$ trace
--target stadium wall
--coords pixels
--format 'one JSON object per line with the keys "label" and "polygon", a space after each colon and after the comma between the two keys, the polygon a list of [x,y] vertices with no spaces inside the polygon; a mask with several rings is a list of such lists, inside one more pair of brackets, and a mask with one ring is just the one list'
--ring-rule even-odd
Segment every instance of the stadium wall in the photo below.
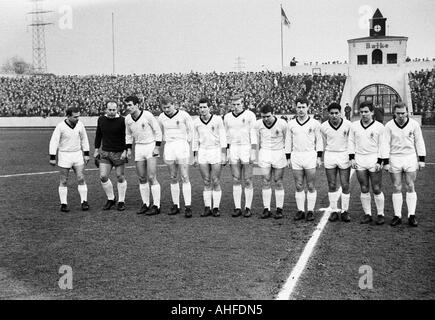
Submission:
{"label": "stadium wall", "polygon": [[[302,65],[290,67],[283,67],[283,73],[292,75],[321,73],[322,74],[342,74],[349,75],[349,70],[352,66],[346,63],[344,64],[331,64],[309,65]],[[399,67],[405,72],[412,72],[424,70],[430,70],[435,68],[435,61],[422,61],[418,62],[406,62],[401,64],[393,65],[382,65],[380,66],[393,67]],[[355,67],[362,68],[368,68],[373,66],[375,67],[380,65],[370,65],[358,66]]]}

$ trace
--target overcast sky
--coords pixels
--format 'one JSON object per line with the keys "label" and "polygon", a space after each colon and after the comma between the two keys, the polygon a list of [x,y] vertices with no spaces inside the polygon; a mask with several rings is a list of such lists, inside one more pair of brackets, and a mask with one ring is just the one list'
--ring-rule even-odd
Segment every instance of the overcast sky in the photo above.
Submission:
{"label": "overcast sky", "polygon": [[[331,0],[173,0],[44,0],[43,8],[54,12],[46,14],[46,20],[54,24],[46,28],[46,42],[48,71],[57,74],[110,74],[112,70],[112,11],[115,18],[115,59],[116,73],[161,73],[198,71],[203,72],[222,72],[235,71],[236,57],[240,57],[246,71],[281,70],[281,30],[280,7],[281,3],[291,24],[290,28],[283,27],[284,49],[284,63],[288,64],[293,55],[299,62],[316,61],[348,60],[347,39],[368,36],[367,20],[378,7],[387,20],[387,35],[408,36],[408,55],[412,58],[435,57],[435,0]],[[25,13],[33,10],[31,0],[0,0],[0,65],[9,57],[16,55],[32,62],[32,30],[27,25],[31,23],[31,16]]]}

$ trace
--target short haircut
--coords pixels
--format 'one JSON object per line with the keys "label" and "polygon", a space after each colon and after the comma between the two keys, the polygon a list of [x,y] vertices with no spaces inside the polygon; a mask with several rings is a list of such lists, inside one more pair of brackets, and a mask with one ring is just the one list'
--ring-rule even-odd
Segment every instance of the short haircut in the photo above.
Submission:
{"label": "short haircut", "polygon": [[66,116],[72,116],[73,113],[78,113],[80,112],[78,107],[72,106],[73,107],[68,107],[66,110]]}
{"label": "short haircut", "polygon": [[131,102],[129,101],[133,102],[134,106],[135,105],[139,104],[139,98],[136,96],[130,96],[126,97],[124,101],[127,102]]}
{"label": "short haircut", "polygon": [[370,101],[366,101],[362,102],[359,106],[359,108],[360,110],[365,107],[368,107],[370,111],[373,111],[374,109],[373,103]]}
{"label": "short haircut", "polygon": [[208,98],[204,97],[200,98],[198,103],[200,104],[207,103],[208,106],[210,106],[210,100]]}
{"label": "short haircut", "polygon": [[406,111],[408,111],[408,108],[406,104],[402,102],[397,102],[399,103],[395,103],[393,107],[393,113],[395,112],[397,108],[406,108]]}
{"label": "short haircut", "polygon": [[271,104],[269,103],[265,103],[267,104],[262,105],[260,109],[260,113],[265,114],[270,113],[268,112],[273,113],[273,108]]}
{"label": "short haircut", "polygon": [[109,102],[108,100],[105,104],[106,109],[110,103],[112,103],[116,104],[117,108],[118,107],[118,103],[117,102],[113,100],[109,100]]}
{"label": "short haircut", "polygon": [[306,97],[303,96],[299,97],[295,100],[295,102],[296,106],[298,103],[303,104],[307,104],[308,106],[309,102],[308,104],[308,99]]}
{"label": "short haircut", "polygon": [[332,110],[333,109],[339,109],[337,110],[341,111],[341,107],[340,104],[339,104],[335,102],[331,103],[327,108],[328,112]]}
{"label": "short haircut", "polygon": [[231,97],[232,102],[233,101],[241,99],[244,99],[244,96],[242,94],[238,93],[235,94],[234,93]]}
{"label": "short haircut", "polygon": [[174,102],[174,98],[170,96],[163,96],[165,97],[160,97],[159,101],[160,105],[164,105],[173,104]]}

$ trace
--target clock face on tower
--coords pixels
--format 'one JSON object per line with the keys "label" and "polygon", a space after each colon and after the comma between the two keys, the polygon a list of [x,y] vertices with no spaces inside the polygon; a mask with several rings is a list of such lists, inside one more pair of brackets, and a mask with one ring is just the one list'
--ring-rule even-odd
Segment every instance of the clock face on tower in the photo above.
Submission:
{"label": "clock face on tower", "polygon": [[381,27],[380,25],[375,25],[374,28],[375,33],[376,32],[380,32],[382,28]]}

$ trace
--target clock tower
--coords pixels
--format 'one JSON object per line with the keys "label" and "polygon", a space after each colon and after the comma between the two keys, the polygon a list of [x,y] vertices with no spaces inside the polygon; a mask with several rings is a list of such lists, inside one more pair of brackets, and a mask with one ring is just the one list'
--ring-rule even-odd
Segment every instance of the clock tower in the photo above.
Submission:
{"label": "clock tower", "polygon": [[383,17],[379,9],[378,8],[374,14],[372,19],[370,19],[370,31],[369,36],[372,37],[382,36],[386,36],[386,21],[387,19]]}

